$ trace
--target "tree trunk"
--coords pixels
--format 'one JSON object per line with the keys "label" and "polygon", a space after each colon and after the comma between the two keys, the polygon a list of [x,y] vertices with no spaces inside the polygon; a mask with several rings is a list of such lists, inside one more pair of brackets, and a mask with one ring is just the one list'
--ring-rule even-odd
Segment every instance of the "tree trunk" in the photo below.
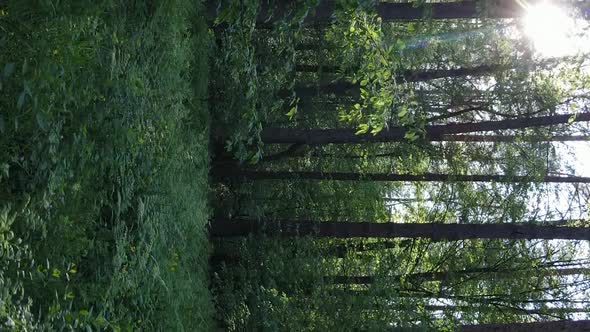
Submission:
{"label": "tree trunk", "polygon": [[254,180],[327,180],[350,181],[378,181],[401,182],[487,182],[510,183],[590,183],[590,177],[570,176],[552,176],[548,175],[543,177],[525,176],[495,175],[461,175],[430,173],[418,174],[367,173],[322,172],[304,171],[265,171],[245,170],[237,168],[227,167],[228,168],[219,167],[212,171],[214,176],[220,178],[226,177],[231,178],[240,178]]}
{"label": "tree trunk", "polygon": [[[349,95],[353,96],[357,98],[360,96],[359,88],[359,84],[355,84],[350,82],[344,81],[337,81],[337,82],[326,84],[322,84],[318,86],[295,86],[295,92],[296,96],[303,99],[308,99],[319,95],[326,94],[335,94],[341,96],[345,95]],[[278,96],[284,97],[290,95],[289,91],[280,91]]]}
{"label": "tree trunk", "polygon": [[565,331],[590,332],[590,320],[570,321],[563,320],[561,321],[549,321],[545,322],[523,323],[497,324],[466,325],[461,326],[458,331],[463,332],[522,332],[539,331],[556,332]]}
{"label": "tree trunk", "polygon": [[[509,69],[509,66],[494,64],[489,65],[483,65],[472,67],[450,69],[414,70],[407,70],[396,77],[396,80],[403,80],[409,82],[419,82],[442,78],[451,78],[469,76],[481,76],[493,73],[499,71]],[[338,66],[322,65],[310,65],[300,64],[296,66],[296,70],[302,72],[317,72],[321,70],[326,73],[334,73],[338,70]]]}
{"label": "tree trunk", "polygon": [[494,267],[485,267],[483,268],[476,268],[457,271],[431,272],[414,273],[403,276],[347,276],[343,275],[326,277],[327,282],[334,284],[372,284],[379,280],[384,280],[388,282],[398,282],[402,277],[411,281],[442,281],[451,279],[457,276],[467,276],[477,274],[491,274],[495,276],[509,276],[512,274],[529,270],[531,274],[545,276],[563,276],[585,274],[589,273],[590,269],[586,268],[543,269],[539,267],[533,270],[511,269],[505,269]]}
{"label": "tree trunk", "polygon": [[[452,78],[470,76],[482,76],[491,74],[509,68],[508,66],[498,65],[482,65],[477,67],[465,68],[461,68],[442,70],[408,70],[396,77],[396,81],[417,82],[421,82],[441,78]],[[345,81],[338,81],[333,83],[323,84],[316,86],[299,86],[294,89],[298,97],[307,98],[315,96],[319,94],[329,94],[344,95],[349,94],[357,97],[360,96],[360,84],[355,84]],[[297,65],[295,70],[300,71],[318,72],[321,66],[322,72],[336,72],[337,67],[331,66]]]}
{"label": "tree trunk", "polygon": [[301,72],[316,73],[322,71],[320,72],[327,73],[337,73],[340,67],[332,65],[316,65],[300,64],[296,64],[295,68],[297,72]]}
{"label": "tree trunk", "polygon": [[295,50],[300,51],[316,51],[322,49],[330,49],[332,46],[327,43],[323,41],[321,42],[312,42],[299,44],[295,46]]}
{"label": "tree trunk", "polygon": [[[406,20],[417,20],[427,17],[433,19],[492,18],[512,18],[522,16],[526,11],[513,0],[490,0],[484,2],[485,8],[479,5],[477,1],[463,1],[443,3],[430,3],[424,4],[420,7],[415,7],[412,2],[399,3],[379,2],[376,6],[376,11],[383,21]],[[279,1],[270,5],[262,6],[257,17],[257,27],[271,27],[275,22],[289,16],[291,9],[292,1]],[[322,0],[320,4],[311,10],[304,23],[308,25],[319,25],[331,22],[336,5],[334,0]],[[217,16],[219,1],[207,1],[208,16],[210,20]]]}
{"label": "tree trunk", "polygon": [[[465,0],[467,1],[426,3],[416,8],[413,2],[392,3],[388,2],[377,2],[376,11],[383,21],[407,20],[417,20],[425,18],[436,19],[463,19],[486,18],[513,18],[520,17],[526,14],[525,8],[517,0],[491,0],[481,1]],[[289,16],[292,11],[291,7],[295,1],[279,1],[270,5],[265,5],[260,8],[256,23],[258,28],[271,28],[275,22]],[[334,0],[322,0],[320,4],[311,10],[303,22],[307,25],[321,25],[331,22],[336,5]],[[219,1],[208,0],[207,5],[207,17],[210,22],[218,15],[218,9],[224,7],[219,5]],[[572,6],[572,1],[562,0],[554,2]],[[526,4],[533,4],[542,0],[529,0]],[[585,6],[584,2],[577,6]]]}
{"label": "tree trunk", "polygon": [[[527,315],[560,315],[571,313],[586,313],[590,311],[585,308],[577,308],[573,307],[567,308],[556,308],[534,309],[524,309],[524,308],[505,306],[507,307],[500,306],[497,310],[503,311],[507,311],[513,313]],[[459,311],[463,312],[474,311],[474,306],[446,305],[427,305],[424,309],[431,311],[446,311],[457,312]],[[476,305],[475,308],[479,308]]]}
{"label": "tree trunk", "polygon": [[[565,298],[553,299],[513,299],[514,294],[508,294],[504,293],[500,294],[453,295],[449,294],[442,295],[426,291],[421,289],[416,292],[401,290],[395,294],[395,297],[437,300],[451,301],[460,301],[472,305],[474,304],[484,306],[521,306],[536,305],[540,306],[555,305],[581,306],[586,307],[590,304],[586,299],[581,300],[563,299]],[[364,289],[359,290],[355,289],[339,288],[333,288],[329,292],[336,296],[348,296],[356,298],[361,297],[372,297],[389,298],[394,299],[391,294],[387,294],[381,291],[377,292]],[[519,293],[518,295],[529,295],[535,291],[534,289],[529,291]]]}
{"label": "tree trunk", "polygon": [[[267,128],[262,130],[261,138],[264,143],[294,144],[296,143],[312,145],[323,144],[342,144],[374,142],[395,142],[406,141],[407,129],[403,127],[391,127],[382,130],[375,135],[369,133],[356,135],[356,129],[309,129],[287,128]],[[441,125],[425,126],[425,140],[430,141],[442,141],[449,135],[485,131],[492,131],[510,129],[520,129],[561,124],[566,124],[570,122],[585,122],[590,121],[590,111],[576,114],[566,114],[535,117],[525,117],[513,119],[496,121],[487,121],[464,123],[453,123]]]}
{"label": "tree trunk", "polygon": [[376,251],[389,249],[402,247],[407,245],[412,240],[405,240],[400,242],[395,241],[363,243],[347,244],[334,245],[327,249],[326,254],[340,258],[344,258],[349,252],[360,253],[372,251]]}
{"label": "tree trunk", "polygon": [[[531,143],[554,142],[590,142],[590,136],[576,135],[560,135],[545,137],[510,135],[444,135],[440,141],[453,142],[474,142],[497,143],[511,143],[522,142]],[[274,161],[278,160],[304,156],[308,153],[303,149],[304,145],[298,144],[293,144],[284,151],[270,156],[265,156],[258,162],[269,161]],[[351,159],[374,158],[400,156],[400,151],[368,155],[346,155],[342,156],[332,155],[312,155],[312,157],[334,157],[344,159]]]}
{"label": "tree trunk", "polygon": [[553,239],[576,240],[590,240],[590,227],[572,227],[540,226],[524,224],[452,224],[430,223],[421,224],[354,222],[334,222],[294,221],[284,220],[260,222],[254,220],[240,219],[229,220],[225,219],[220,219],[212,222],[209,229],[210,235],[214,237],[243,236],[253,233],[261,233],[286,237],[308,236],[342,238],[427,238],[435,240],[491,239]]}
{"label": "tree trunk", "polygon": [[546,137],[525,136],[511,135],[447,135],[443,137],[443,141],[470,142],[531,142],[535,143],[540,142],[560,142],[583,141],[590,141],[590,136],[574,135],[558,135]]}

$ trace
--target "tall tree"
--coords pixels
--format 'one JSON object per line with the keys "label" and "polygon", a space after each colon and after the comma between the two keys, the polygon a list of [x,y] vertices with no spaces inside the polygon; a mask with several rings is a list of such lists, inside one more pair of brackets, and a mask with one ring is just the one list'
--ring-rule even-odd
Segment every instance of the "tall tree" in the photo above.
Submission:
{"label": "tall tree", "polygon": [[[264,143],[305,144],[311,145],[320,144],[339,144],[373,142],[398,142],[407,140],[406,135],[409,131],[403,127],[390,127],[382,130],[375,135],[368,133],[357,135],[355,129],[309,129],[287,128],[264,128],[261,133],[261,138]],[[569,123],[574,122],[585,122],[590,121],[590,111],[576,114],[564,114],[533,117],[524,117],[506,120],[463,123],[455,123],[426,126],[424,137],[427,141],[441,141],[447,135],[469,133],[481,131],[492,131],[508,129],[520,129]]]}
{"label": "tall tree", "polygon": [[553,239],[590,240],[590,227],[570,227],[542,226],[523,224],[453,224],[431,223],[418,224],[410,223],[334,222],[297,221],[283,220],[260,222],[255,220],[239,219],[229,220],[224,219],[212,221],[210,229],[210,234],[215,237],[230,236],[243,236],[261,231],[267,233],[287,237],[304,236],[309,235],[319,237],[346,238],[397,238],[401,237],[412,238],[427,238],[435,240],[490,239]]}
{"label": "tall tree", "polygon": [[[521,273],[524,271],[519,271],[515,269],[500,268],[496,267],[485,267],[481,268],[474,268],[456,271],[428,272],[414,273],[406,275],[388,276],[370,276],[366,275],[360,276],[359,275],[353,276],[346,275],[330,276],[326,277],[327,281],[334,284],[372,284],[379,280],[387,282],[393,282],[401,280],[403,278],[410,281],[438,281],[449,280],[453,278],[457,278],[466,277],[472,275],[484,274],[488,277],[506,277],[517,272]],[[548,269],[541,266],[537,266],[533,269],[529,270],[530,273],[541,275],[556,276],[566,276],[588,274],[590,269],[581,267],[571,268]]]}
{"label": "tall tree", "polygon": [[542,177],[528,176],[500,175],[473,175],[429,173],[419,174],[370,173],[321,172],[293,171],[264,171],[242,170],[235,168],[219,168],[212,171],[216,177],[232,177],[259,180],[268,179],[287,180],[291,179],[304,180],[328,180],[351,181],[379,181],[402,182],[488,182],[511,183],[529,183],[533,182],[556,183],[590,183],[590,177],[572,176],[555,176],[547,175]]}
{"label": "tall tree", "polygon": [[[589,309],[585,308],[573,307],[561,307],[537,309],[529,309],[511,306],[502,306],[498,305],[498,311],[509,311],[516,314],[523,315],[555,316],[561,316],[573,313],[588,313]],[[430,311],[438,311],[461,312],[477,309],[482,310],[476,306],[447,305],[446,305],[428,305],[424,308]]]}
{"label": "tall tree", "polygon": [[[416,6],[411,2],[392,3],[388,2],[377,2],[376,7],[377,14],[385,21],[402,20],[417,20],[426,17],[434,19],[462,19],[485,18],[511,18],[523,16],[526,12],[524,6],[517,1],[507,0],[489,0],[484,2],[474,1],[424,3],[420,6]],[[257,26],[266,27],[272,25],[279,18],[285,18],[292,10],[289,1],[281,1],[262,7],[257,19]],[[337,7],[335,0],[322,0],[305,19],[306,24],[318,24],[328,22],[332,19],[334,11]],[[219,6],[217,1],[208,1],[209,17],[215,17]],[[533,3],[539,0],[527,2]],[[568,4],[567,0],[562,2]]]}
{"label": "tall tree", "polygon": [[[454,78],[468,76],[478,76],[489,75],[499,71],[509,68],[503,65],[493,64],[491,65],[482,65],[471,67],[448,69],[426,70],[407,70],[396,77],[396,80],[408,82],[420,82],[442,78]],[[311,97],[319,93],[333,93],[337,95],[344,95],[348,93],[359,96],[360,92],[360,84],[356,83],[352,83],[345,81],[338,81],[321,85],[317,86],[298,86],[294,89],[298,97]],[[320,70],[319,66],[309,65],[297,65],[296,70],[301,71],[316,72]],[[335,67],[322,68],[323,71],[331,70],[335,72]]]}
{"label": "tall tree", "polygon": [[590,142],[590,136],[580,135],[554,135],[545,137],[539,136],[502,135],[447,135],[443,137],[444,141],[467,142],[507,142],[511,143],[516,142],[574,142],[579,141],[583,142],[585,141]]}
{"label": "tall tree", "polygon": [[464,332],[523,332],[536,331],[541,332],[545,331],[550,332],[570,331],[585,332],[590,332],[590,320],[571,321],[565,320],[560,321],[549,321],[545,322],[523,323],[499,324],[466,325],[461,326],[457,331]]}

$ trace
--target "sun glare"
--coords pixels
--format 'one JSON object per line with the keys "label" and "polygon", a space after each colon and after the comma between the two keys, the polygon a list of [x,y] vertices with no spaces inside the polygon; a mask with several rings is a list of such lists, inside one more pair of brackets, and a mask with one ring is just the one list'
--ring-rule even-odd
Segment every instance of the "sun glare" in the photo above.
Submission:
{"label": "sun glare", "polygon": [[524,31],[526,35],[531,41],[535,49],[541,56],[548,57],[558,57],[578,54],[590,51],[590,37],[585,30],[586,21],[569,16],[564,9],[547,2],[532,6],[527,9],[527,14],[524,19]]}

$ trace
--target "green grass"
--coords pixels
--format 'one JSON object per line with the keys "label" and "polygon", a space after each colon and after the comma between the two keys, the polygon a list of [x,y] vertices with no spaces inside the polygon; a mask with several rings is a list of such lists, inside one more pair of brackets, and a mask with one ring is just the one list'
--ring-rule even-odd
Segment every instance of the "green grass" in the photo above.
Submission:
{"label": "green grass", "polygon": [[207,201],[209,156],[208,149],[209,123],[207,105],[209,34],[196,2],[188,0],[171,0],[150,4],[145,1],[30,1],[14,0],[0,6],[0,245],[0,283],[15,293],[0,292],[0,330],[83,328],[114,330],[206,331],[213,329],[211,300],[208,288],[208,241],[205,229],[208,219]]}

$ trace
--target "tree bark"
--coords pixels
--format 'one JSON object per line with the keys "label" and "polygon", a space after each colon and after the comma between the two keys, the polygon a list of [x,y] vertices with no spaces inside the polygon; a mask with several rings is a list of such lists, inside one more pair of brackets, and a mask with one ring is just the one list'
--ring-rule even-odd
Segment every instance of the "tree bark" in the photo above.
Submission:
{"label": "tree bark", "polygon": [[293,144],[286,149],[286,150],[270,155],[265,155],[259,162],[259,163],[263,162],[274,161],[294,156],[299,155],[305,150],[305,145],[299,144]]}
{"label": "tree bark", "polygon": [[390,282],[400,281],[402,277],[412,281],[439,281],[448,280],[457,276],[467,276],[477,274],[490,274],[500,276],[504,276],[525,271],[529,271],[533,274],[545,276],[562,276],[586,274],[590,271],[588,268],[573,268],[551,269],[543,269],[540,267],[532,270],[512,269],[505,269],[494,267],[485,267],[481,268],[475,268],[457,271],[431,272],[414,273],[403,276],[349,276],[343,275],[326,277],[327,282],[334,284],[372,284],[379,280],[384,280]]}
{"label": "tree bark", "polygon": [[[524,142],[528,143],[557,142],[590,142],[590,136],[576,135],[560,135],[543,137],[512,135],[446,135],[442,137],[441,141],[454,142],[473,142],[496,143],[509,143]],[[307,154],[302,144],[294,144],[284,151],[270,156],[266,156],[259,162],[268,161],[274,161],[278,160],[304,156]],[[335,157],[345,159],[352,159],[373,158],[399,156],[401,152],[391,152],[375,154],[367,156],[363,155],[346,155],[342,156],[328,155],[323,155],[319,157]],[[311,157],[318,157],[316,154]]]}
{"label": "tree bark", "polygon": [[340,258],[345,258],[348,252],[361,253],[365,252],[383,250],[401,247],[408,244],[412,240],[404,240],[399,243],[396,241],[362,243],[350,244],[345,244],[335,245],[327,249],[326,254],[334,256]]}
{"label": "tree bark", "polygon": [[511,135],[447,135],[443,137],[444,141],[467,142],[531,142],[535,143],[540,142],[562,142],[585,141],[590,141],[590,136],[574,135],[558,135],[546,137],[525,136]]}
{"label": "tree bark", "polygon": [[495,175],[461,175],[430,173],[418,174],[367,173],[322,172],[304,171],[264,171],[246,170],[228,167],[228,168],[220,167],[212,170],[214,176],[220,178],[226,177],[231,178],[240,178],[254,180],[327,180],[350,181],[378,181],[401,182],[486,182],[509,183],[590,183],[590,177],[572,176],[552,176],[548,175],[543,177],[525,176]]}
{"label": "tree bark", "polygon": [[[526,14],[525,8],[518,0],[489,0],[483,1],[465,0],[467,1],[426,3],[416,8],[413,2],[392,3],[388,2],[378,2],[375,9],[383,21],[393,21],[397,20],[406,21],[418,20],[426,18],[435,19],[464,19],[487,18],[497,19],[521,17]],[[263,5],[260,9],[256,19],[256,27],[261,28],[272,28],[275,22],[291,16],[293,1],[279,1],[270,5]],[[303,23],[307,25],[321,25],[331,22],[336,5],[334,0],[323,0],[315,7],[310,10]],[[211,24],[225,6],[219,2],[210,0],[206,2],[207,20]],[[554,2],[568,6],[577,6],[585,13],[588,9],[588,4],[583,1],[576,3],[564,0]],[[543,0],[529,0],[526,4],[531,5]]]}
{"label": "tree bark", "polygon": [[[391,127],[382,130],[375,135],[369,133],[356,135],[356,129],[310,129],[288,128],[264,128],[261,133],[261,138],[264,143],[293,144],[297,143],[310,145],[327,144],[339,144],[385,142],[398,142],[407,140],[405,136],[408,130],[403,127]],[[448,135],[487,131],[491,131],[511,129],[520,129],[561,124],[572,122],[585,122],[590,121],[590,111],[576,114],[566,114],[535,117],[526,117],[496,121],[487,121],[464,123],[452,123],[441,125],[425,126],[425,137],[426,141],[443,141]]]}
{"label": "tree bark", "polygon": [[[375,9],[383,21],[406,20],[416,20],[425,18],[438,19],[495,18],[510,18],[519,17],[525,14],[525,9],[513,0],[491,0],[483,2],[486,8],[480,6],[481,2],[475,1],[463,1],[443,3],[428,3],[416,8],[412,2],[398,3],[378,2]],[[291,1],[280,1],[271,5],[262,6],[257,17],[257,27],[271,27],[275,22],[288,16],[290,12]],[[327,23],[331,21],[336,7],[335,0],[322,0],[320,4],[311,10],[304,23],[308,25],[318,25]],[[210,20],[217,16],[218,1],[207,1],[208,16]]]}
{"label": "tree bark", "polygon": [[[494,64],[492,65],[483,65],[474,67],[439,70],[408,70],[404,72],[396,77],[396,81],[417,82],[422,82],[442,78],[453,78],[469,76],[482,76],[510,68],[507,66]],[[360,94],[360,84],[355,84],[345,81],[338,81],[333,83],[323,84],[316,86],[299,86],[295,88],[297,96],[303,98],[309,98],[321,94],[329,94],[344,95],[349,94],[358,97]],[[296,71],[317,72],[321,69],[324,72],[336,72],[337,67],[333,66],[297,65]]]}
{"label": "tree bark", "polygon": [[295,46],[295,50],[300,51],[316,51],[322,49],[328,49],[332,46],[324,42],[309,42],[311,43],[307,43],[299,44]]}
{"label": "tree bark", "polygon": [[590,240],[590,227],[570,227],[542,226],[523,224],[445,224],[437,223],[415,224],[356,222],[327,222],[282,220],[261,222],[255,220],[241,219],[228,220],[220,219],[212,222],[209,231],[210,235],[214,237],[245,236],[252,233],[262,233],[284,237],[310,236],[340,238],[427,238],[435,240],[491,239],[553,239],[576,240]]}
{"label": "tree bark", "polygon": [[[496,306],[504,306],[508,305],[512,306],[543,305],[568,305],[573,306],[577,305],[587,307],[589,303],[586,299],[581,300],[563,299],[565,298],[553,299],[512,299],[514,294],[487,294],[465,295],[454,295],[448,294],[442,295],[421,289],[416,292],[403,290],[394,296],[404,298],[412,298],[440,300],[457,301],[465,302],[471,305],[474,304],[485,306],[493,305]],[[391,295],[387,296],[364,289],[359,290],[343,288],[335,288],[330,291],[335,295],[345,295],[353,297],[361,297],[374,296],[393,299]],[[532,290],[519,293],[518,295],[529,295],[536,290]]]}
{"label": "tree bark", "polygon": [[[415,70],[407,70],[400,74],[395,78],[398,80],[404,80],[408,82],[419,82],[442,78],[451,78],[467,76],[481,76],[493,73],[499,71],[509,69],[510,66],[495,64],[488,65],[482,65],[473,67],[469,67],[450,69]],[[336,72],[338,68],[337,66],[322,65],[324,66],[316,65],[310,65],[300,64],[296,66],[296,70],[302,72],[317,72],[321,70],[324,72]]]}
{"label": "tree bark", "polygon": [[[512,313],[527,315],[555,315],[573,313],[586,313],[590,310],[583,308],[576,308],[572,307],[566,308],[559,308],[531,309],[525,309],[523,308],[506,306],[506,307],[500,306],[498,310],[511,312]],[[474,310],[474,306],[441,305],[427,305],[424,309],[431,311],[447,311],[455,312],[460,311],[465,312]]]}
{"label": "tree bark", "polygon": [[[426,3],[416,8],[413,2],[392,3],[388,2],[378,2],[375,9],[383,21],[394,21],[398,20],[405,21],[418,20],[426,18],[439,20],[444,19],[461,19],[490,18],[495,19],[520,17],[526,14],[525,8],[517,0],[491,0],[481,1],[465,0],[467,1]],[[289,17],[293,1],[279,1],[269,5],[265,5],[260,8],[256,21],[257,27],[262,28],[270,28],[279,20]],[[305,25],[321,25],[331,22],[336,5],[334,0],[322,0],[317,7],[312,9],[304,20]],[[207,5],[207,17],[210,22],[218,15],[219,1],[208,0]],[[571,6],[573,2],[565,0],[555,1],[556,2]],[[526,3],[530,5],[543,0],[530,0]],[[577,6],[583,6],[582,11],[588,5],[581,1]]]}
{"label": "tree bark", "polygon": [[523,323],[499,324],[464,325],[460,327],[458,331],[463,332],[522,332],[539,331],[556,332],[565,331],[590,332],[590,320],[570,321],[563,320],[561,321],[549,321],[545,322]]}
{"label": "tree bark", "polygon": [[[360,85],[345,81],[337,81],[337,82],[326,84],[321,84],[318,86],[295,86],[295,92],[296,96],[303,99],[307,99],[323,94],[335,94],[341,96],[346,95],[350,95],[358,98],[360,95],[359,89]],[[286,91],[281,91],[278,95],[282,97],[291,95]]]}

